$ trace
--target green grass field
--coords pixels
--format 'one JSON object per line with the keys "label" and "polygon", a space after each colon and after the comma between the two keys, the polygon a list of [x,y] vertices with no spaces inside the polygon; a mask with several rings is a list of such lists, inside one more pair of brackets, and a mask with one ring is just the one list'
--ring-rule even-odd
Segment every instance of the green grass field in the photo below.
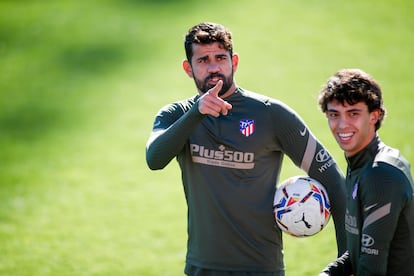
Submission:
{"label": "green grass field", "polygon": [[[236,79],[240,86],[283,100],[297,111],[336,158],[344,170],[345,164],[342,155],[328,129],[324,116],[317,110],[316,99],[320,87],[331,74],[342,67],[358,67],[372,74],[382,86],[389,115],[380,131],[381,138],[390,145],[401,149],[409,161],[414,162],[414,128],[411,124],[414,117],[414,86],[412,66],[414,59],[414,2],[405,0],[329,1],[302,0],[224,1],[213,0],[208,2],[177,0],[27,1],[0,1],[0,275],[182,275],[186,247],[186,208],[178,167],[175,161],[162,171],[151,172],[145,165],[145,146],[155,114],[160,107],[172,101],[189,97],[195,93],[193,82],[181,70],[181,61],[184,57],[183,36],[189,27],[202,21],[216,21],[228,26],[233,31],[235,48],[241,57]],[[285,237],[285,258],[288,275],[315,275],[336,253],[331,222],[327,229],[314,237],[303,239]],[[286,159],[281,178],[302,173]]]}

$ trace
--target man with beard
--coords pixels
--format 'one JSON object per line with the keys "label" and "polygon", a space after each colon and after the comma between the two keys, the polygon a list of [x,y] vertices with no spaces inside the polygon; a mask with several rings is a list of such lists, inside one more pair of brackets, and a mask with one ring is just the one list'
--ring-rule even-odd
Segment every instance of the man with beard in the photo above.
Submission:
{"label": "man with beard", "polygon": [[238,68],[239,56],[234,53],[231,34],[224,26],[214,23],[201,23],[189,29],[185,37],[186,60],[181,65],[189,77],[194,79],[198,94],[188,99],[168,105],[159,111],[155,118],[153,129],[147,144],[146,152],[147,164],[152,170],[163,169],[175,156],[180,166],[188,210],[188,240],[185,273],[189,275],[284,275],[282,234],[275,224],[273,213],[273,199],[283,160],[285,154],[309,176],[325,184],[331,202],[339,256],[345,249],[344,216],[345,197],[344,177],[328,152],[314,136],[297,113],[280,101],[251,92],[236,85],[234,74]]}

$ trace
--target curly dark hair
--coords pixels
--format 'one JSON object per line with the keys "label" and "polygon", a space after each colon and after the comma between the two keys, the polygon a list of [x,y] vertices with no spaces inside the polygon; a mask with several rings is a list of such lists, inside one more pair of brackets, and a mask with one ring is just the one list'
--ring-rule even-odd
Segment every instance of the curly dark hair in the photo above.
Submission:
{"label": "curly dark hair", "polygon": [[204,22],[196,25],[189,29],[185,37],[184,44],[186,55],[187,60],[191,63],[191,59],[193,55],[192,44],[210,44],[216,42],[221,44],[225,50],[229,51],[231,58],[233,55],[233,49],[232,36],[231,32],[222,25],[216,23],[208,22]]}
{"label": "curly dark hair", "polygon": [[381,88],[377,82],[370,75],[359,69],[340,69],[334,76],[330,77],[320,92],[318,102],[321,109],[324,114],[327,110],[327,105],[334,100],[338,101],[339,103],[353,105],[359,102],[364,102],[368,107],[369,112],[379,109],[381,112],[380,116],[375,126],[376,131],[380,128],[386,113],[383,103]]}

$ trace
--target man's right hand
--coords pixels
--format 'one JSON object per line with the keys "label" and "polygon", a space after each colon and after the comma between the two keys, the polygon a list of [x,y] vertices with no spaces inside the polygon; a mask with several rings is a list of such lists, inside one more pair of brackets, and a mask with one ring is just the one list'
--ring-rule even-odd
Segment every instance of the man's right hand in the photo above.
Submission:
{"label": "man's right hand", "polygon": [[219,80],[216,85],[205,93],[200,97],[198,105],[198,109],[201,114],[211,115],[218,118],[220,114],[227,115],[229,110],[232,108],[232,105],[218,96],[219,92],[222,89],[223,81]]}

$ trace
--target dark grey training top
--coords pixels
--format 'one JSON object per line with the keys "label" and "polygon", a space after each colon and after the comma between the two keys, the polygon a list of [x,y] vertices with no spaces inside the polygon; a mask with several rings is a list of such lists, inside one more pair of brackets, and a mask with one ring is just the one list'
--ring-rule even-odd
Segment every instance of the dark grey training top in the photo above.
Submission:
{"label": "dark grey training top", "polygon": [[344,215],[345,211],[345,195],[344,178],[335,162],[327,151],[315,138],[300,117],[286,105],[276,100],[239,88],[236,92],[225,99],[233,106],[228,115],[217,118],[207,115],[201,115],[198,110],[198,96],[162,108],[156,116],[152,134],[147,145],[147,163],[151,169],[162,169],[176,156],[182,171],[182,179],[188,207],[188,239],[187,264],[209,269],[233,271],[284,271],[282,238],[281,231],[276,227],[273,215],[273,197],[285,154],[308,175],[326,185],[331,203],[339,250],[341,254],[345,251]]}
{"label": "dark grey training top", "polygon": [[414,202],[413,195],[414,185],[411,175],[409,164],[399,151],[385,145],[376,137],[365,149],[348,159],[347,196],[346,228],[348,241],[349,254],[355,275],[414,275]]}

